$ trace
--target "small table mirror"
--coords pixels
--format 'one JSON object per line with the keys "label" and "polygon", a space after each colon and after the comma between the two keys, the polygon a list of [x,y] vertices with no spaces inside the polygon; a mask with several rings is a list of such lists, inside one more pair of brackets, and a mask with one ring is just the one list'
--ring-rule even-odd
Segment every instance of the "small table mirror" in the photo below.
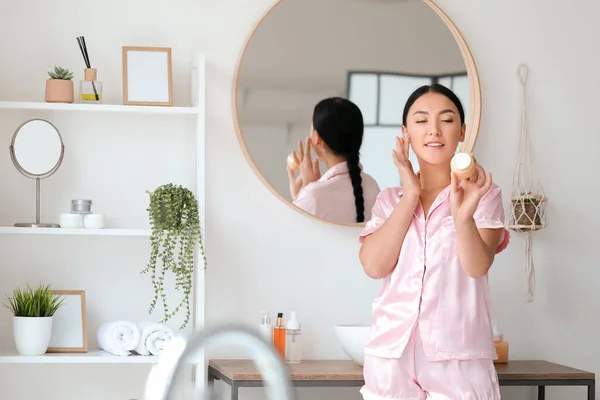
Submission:
{"label": "small table mirror", "polygon": [[25,223],[16,223],[14,227],[59,228],[58,224],[40,222],[40,181],[54,174],[60,166],[62,162],[64,154],[64,146],[61,135],[56,127],[48,121],[40,119],[32,119],[21,124],[14,133],[10,146],[10,153],[12,161],[19,172],[25,176],[36,180],[36,213],[35,222]]}

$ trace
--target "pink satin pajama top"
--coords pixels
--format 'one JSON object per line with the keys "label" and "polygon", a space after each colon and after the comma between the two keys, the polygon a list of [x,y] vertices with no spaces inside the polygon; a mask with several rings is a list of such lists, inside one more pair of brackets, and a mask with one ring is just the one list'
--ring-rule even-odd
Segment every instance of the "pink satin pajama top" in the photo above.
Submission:
{"label": "pink satin pajama top", "polygon": [[[426,219],[420,204],[416,209],[405,237],[397,264],[392,273],[383,280],[382,288],[373,302],[373,318],[370,337],[364,353],[385,358],[399,358],[402,354],[417,321],[426,355],[429,360],[497,358],[493,340],[490,297],[487,276],[473,279],[463,271],[458,254],[457,237],[450,209],[449,186],[436,197]],[[482,198],[474,215],[477,228],[503,228],[497,253],[505,249],[510,239],[510,234],[504,227],[504,213],[500,188],[494,184]],[[379,194],[372,211],[372,217],[367,223],[360,235],[360,241],[381,227],[398,203],[402,193],[401,187],[386,188]]]}
{"label": "pink satin pajama top", "polygon": [[[350,179],[349,170],[346,162],[340,162],[327,170],[319,180],[310,183],[300,190],[298,196],[293,203],[300,208],[312,214],[329,221],[344,224],[356,224],[356,211],[354,191],[352,183]],[[374,205],[380,189],[376,181],[368,174],[361,172],[361,185],[363,190],[364,210],[364,220],[368,221],[371,217],[371,210]]]}

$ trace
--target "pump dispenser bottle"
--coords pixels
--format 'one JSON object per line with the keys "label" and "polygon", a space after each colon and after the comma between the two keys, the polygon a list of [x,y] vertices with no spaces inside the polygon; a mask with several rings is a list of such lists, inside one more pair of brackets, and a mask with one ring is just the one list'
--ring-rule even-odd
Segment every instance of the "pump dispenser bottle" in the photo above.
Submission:
{"label": "pump dispenser bottle", "polygon": [[301,325],[297,318],[297,314],[294,310],[290,314],[290,318],[288,321],[286,329],[286,342],[285,361],[288,363],[300,363],[302,356],[301,329]]}
{"label": "pump dispenser bottle", "polygon": [[271,343],[273,339],[273,328],[270,317],[268,311],[262,311],[262,316],[261,323],[259,327],[259,333],[263,338],[263,339],[269,343]]}
{"label": "pump dispenser bottle", "polygon": [[273,343],[275,348],[284,360],[285,359],[286,341],[286,331],[283,317],[283,313],[278,313],[277,317],[276,324],[273,331]]}

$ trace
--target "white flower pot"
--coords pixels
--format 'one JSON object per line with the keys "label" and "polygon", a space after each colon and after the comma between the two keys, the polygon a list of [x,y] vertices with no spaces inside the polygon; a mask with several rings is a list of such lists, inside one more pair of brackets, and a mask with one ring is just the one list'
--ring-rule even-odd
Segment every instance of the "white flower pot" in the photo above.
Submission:
{"label": "white flower pot", "polygon": [[53,317],[13,317],[13,331],[14,339],[17,351],[20,355],[29,356],[36,356],[45,354],[50,343],[52,330]]}

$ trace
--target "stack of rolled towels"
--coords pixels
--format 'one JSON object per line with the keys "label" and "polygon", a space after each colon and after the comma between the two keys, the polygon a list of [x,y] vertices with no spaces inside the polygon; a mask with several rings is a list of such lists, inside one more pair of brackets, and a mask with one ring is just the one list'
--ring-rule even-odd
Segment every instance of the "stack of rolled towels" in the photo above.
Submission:
{"label": "stack of rolled towels", "polygon": [[124,320],[118,320],[102,323],[98,329],[97,336],[98,346],[103,350],[114,355],[127,356],[135,354],[145,356],[151,355],[155,356],[159,356],[163,350],[174,337],[174,333],[172,329],[165,324],[149,322],[143,322],[138,324]]}

